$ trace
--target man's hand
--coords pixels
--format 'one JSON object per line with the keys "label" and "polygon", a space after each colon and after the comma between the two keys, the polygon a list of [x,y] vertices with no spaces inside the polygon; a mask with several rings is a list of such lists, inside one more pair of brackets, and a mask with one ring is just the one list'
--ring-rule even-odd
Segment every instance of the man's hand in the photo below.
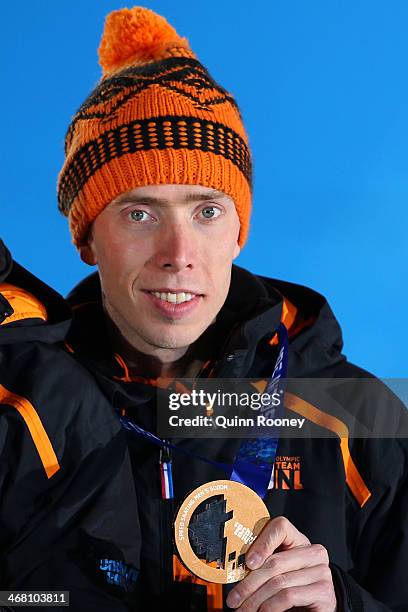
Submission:
{"label": "man's hand", "polygon": [[243,612],[282,612],[296,608],[303,608],[317,612],[336,612],[337,604],[327,550],[320,544],[311,544],[307,537],[296,529],[292,523],[284,517],[278,517],[269,521],[246,554],[246,564],[252,571],[228,594],[227,605]]}

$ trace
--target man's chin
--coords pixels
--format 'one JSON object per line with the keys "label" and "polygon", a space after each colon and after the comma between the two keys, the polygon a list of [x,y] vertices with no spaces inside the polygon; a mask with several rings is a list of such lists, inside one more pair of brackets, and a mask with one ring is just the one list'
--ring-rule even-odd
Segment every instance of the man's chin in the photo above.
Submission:
{"label": "man's chin", "polygon": [[212,317],[209,321],[203,324],[201,320],[199,325],[185,322],[176,324],[172,323],[160,323],[150,320],[145,320],[139,332],[148,344],[159,349],[175,350],[180,351],[184,348],[186,350],[192,345],[199,340],[202,335],[214,322],[217,317]]}
{"label": "man's chin", "polygon": [[175,349],[179,350],[183,349],[187,349],[199,339],[205,329],[203,330],[201,326],[196,329],[182,329],[181,326],[166,326],[159,327],[150,337],[151,343],[158,348],[167,349]]}
{"label": "man's chin", "polygon": [[158,348],[172,350],[170,349],[177,350],[188,349],[190,345],[194,343],[198,339],[199,335],[192,337],[186,337],[174,335],[170,336],[162,336],[159,338],[155,338],[152,344]]}

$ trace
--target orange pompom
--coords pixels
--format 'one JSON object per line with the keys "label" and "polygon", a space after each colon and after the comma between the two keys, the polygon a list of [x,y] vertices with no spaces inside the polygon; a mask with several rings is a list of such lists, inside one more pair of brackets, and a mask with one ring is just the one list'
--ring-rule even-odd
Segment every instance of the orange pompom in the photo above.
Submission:
{"label": "orange pompom", "polygon": [[134,7],[130,9],[122,9],[111,13],[106,17],[105,26],[98,52],[104,75],[117,70],[131,63],[145,63],[153,60],[160,59],[161,55],[169,45],[175,45],[189,49],[188,41],[178,35],[175,29],[161,16],[149,9],[141,7]]}

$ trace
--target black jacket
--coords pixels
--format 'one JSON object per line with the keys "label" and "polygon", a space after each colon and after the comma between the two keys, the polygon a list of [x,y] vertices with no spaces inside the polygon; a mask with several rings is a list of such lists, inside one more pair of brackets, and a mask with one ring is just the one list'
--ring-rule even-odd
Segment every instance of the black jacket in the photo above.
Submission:
{"label": "black jacket", "polygon": [[[90,276],[69,296],[75,315],[65,344],[71,313],[63,299],[15,263],[1,244],[0,253],[0,400],[0,584],[3,589],[70,590],[71,610],[141,610],[150,609],[207,610],[217,599],[217,589],[196,581],[174,560],[171,534],[174,511],[188,492],[200,484],[226,476],[202,461],[190,459],[187,466],[184,454],[173,453],[175,501],[161,500],[157,447],[120,429],[115,410],[122,411],[147,429],[155,430],[155,403],[158,394],[166,392],[129,377],[108,347],[97,275]],[[340,610],[408,610],[407,557],[407,440],[349,440],[349,459],[336,436],[315,439],[280,440],[278,456],[299,458],[301,489],[283,478],[264,498],[273,516],[284,515],[313,541],[323,543],[329,551]],[[276,348],[270,341],[282,315],[282,294],[299,308],[291,326],[289,377],[365,378],[369,374],[349,364],[341,353],[342,343],[340,329],[323,297],[305,288],[255,276],[234,266],[230,293],[214,327],[206,332],[213,335],[213,374],[219,377],[269,377],[276,357]],[[187,439],[176,443],[196,454],[231,464],[241,440],[209,440]],[[363,414],[369,405],[369,416],[386,410],[393,415],[404,410],[387,390],[369,397],[349,397],[349,410]]]}
{"label": "black jacket", "polygon": [[[300,474],[293,480],[277,475],[276,486],[267,493],[265,501],[272,517],[284,515],[314,543],[321,543],[328,549],[340,611],[356,611],[408,610],[408,473],[407,469],[408,449],[407,439],[379,439],[351,438],[345,441],[335,434],[318,439],[318,431],[324,432],[326,420],[312,417],[311,425],[315,434],[309,439],[280,439],[278,452],[281,462],[288,458],[296,458]],[[215,323],[205,333],[211,334],[213,350],[211,356],[212,376],[220,378],[270,378],[278,348],[270,341],[283,315],[284,298],[296,307],[296,314],[288,317],[290,332],[288,376],[348,380],[346,387],[342,384],[341,400],[348,412],[368,423],[386,411],[397,425],[406,419],[406,410],[390,391],[377,380],[370,392],[356,393],[352,381],[372,377],[368,373],[349,363],[343,354],[341,330],[325,299],[314,291],[297,285],[253,275],[233,265],[231,288],[226,301]],[[161,500],[159,472],[159,451],[157,447],[132,433],[127,433],[139,508],[139,517],[142,535],[141,570],[138,584],[140,609],[208,610],[217,597],[217,588],[195,581],[176,561],[172,541],[172,523],[175,510],[190,491],[205,482],[225,477],[224,473],[198,459],[187,459],[181,452],[172,452],[175,500]],[[167,392],[130,376],[123,361],[113,356],[106,336],[98,276],[94,274],[83,281],[67,298],[74,308],[74,321],[68,336],[68,342],[75,357],[93,373],[114,409],[148,430],[156,430],[155,405],[158,394]],[[241,440],[197,439],[177,440],[177,445],[196,455],[232,464]],[[324,415],[328,407],[315,403],[317,414]],[[298,409],[293,402],[290,409],[296,417]],[[224,603],[227,589],[223,588]]]}
{"label": "black jacket", "polygon": [[121,611],[127,610],[124,601],[132,601],[132,591],[139,569],[140,535],[135,494],[126,439],[114,413],[89,372],[71,357],[63,342],[71,321],[71,310],[62,298],[12,260],[4,245],[0,243],[0,582],[1,590],[70,590],[70,610]]}

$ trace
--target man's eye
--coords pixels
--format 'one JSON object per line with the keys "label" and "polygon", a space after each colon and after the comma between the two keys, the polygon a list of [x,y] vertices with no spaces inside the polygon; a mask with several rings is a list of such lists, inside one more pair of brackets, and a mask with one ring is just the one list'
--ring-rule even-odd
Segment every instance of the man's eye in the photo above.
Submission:
{"label": "man's eye", "polygon": [[209,219],[218,217],[221,212],[218,208],[210,206],[209,206],[202,209],[201,212],[204,218]]}
{"label": "man's eye", "polygon": [[130,212],[130,216],[132,220],[137,221],[141,221],[146,220],[148,215],[147,214],[145,211],[141,210],[133,210]]}

